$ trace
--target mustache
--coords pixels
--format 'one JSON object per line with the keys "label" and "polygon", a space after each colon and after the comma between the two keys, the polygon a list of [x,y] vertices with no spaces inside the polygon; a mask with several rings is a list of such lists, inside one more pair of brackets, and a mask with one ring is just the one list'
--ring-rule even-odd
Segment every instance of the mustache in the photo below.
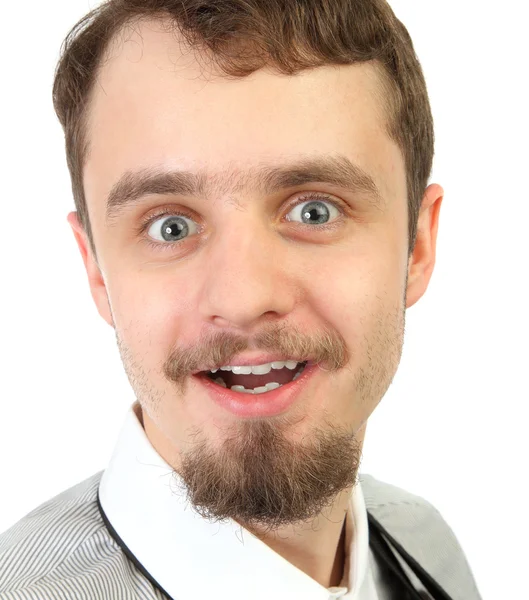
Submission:
{"label": "mustache", "polygon": [[197,345],[190,347],[175,346],[164,365],[163,371],[166,378],[179,384],[191,374],[206,369],[206,365],[216,364],[221,365],[231,364],[232,357],[247,350],[273,352],[292,357],[310,357],[311,361],[325,366],[325,370],[334,371],[344,367],[349,359],[347,348],[344,338],[336,331],[326,328],[310,337],[302,333],[299,328],[286,325],[268,324],[252,340],[226,331],[215,332],[208,340],[202,335]]}

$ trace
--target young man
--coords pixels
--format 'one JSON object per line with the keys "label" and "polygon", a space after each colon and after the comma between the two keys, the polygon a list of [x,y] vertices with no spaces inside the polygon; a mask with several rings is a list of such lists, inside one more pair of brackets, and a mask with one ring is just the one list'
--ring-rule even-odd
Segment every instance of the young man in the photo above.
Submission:
{"label": "young man", "polygon": [[102,318],[114,329],[124,367],[136,395],[108,468],[39,507],[0,537],[0,598],[192,598],[313,599],[480,598],[470,568],[453,533],[433,506],[421,498],[358,472],[367,422],[390,385],[401,358],[406,310],[423,296],[433,271],[442,187],[428,183],[433,155],[433,123],[423,75],[407,32],[383,0],[288,1],[284,0],[110,0],[87,15],[68,36],[56,75],[53,103],[64,129],[76,211],[67,215],[85,264],[93,299]]}

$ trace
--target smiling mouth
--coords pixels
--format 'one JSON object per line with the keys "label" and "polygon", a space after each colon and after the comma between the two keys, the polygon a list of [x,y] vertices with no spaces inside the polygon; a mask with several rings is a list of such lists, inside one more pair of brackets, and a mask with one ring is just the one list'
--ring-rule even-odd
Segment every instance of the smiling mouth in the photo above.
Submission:
{"label": "smiling mouth", "polygon": [[260,394],[280,387],[297,379],[302,373],[307,365],[308,361],[298,363],[298,367],[294,370],[284,367],[281,369],[271,369],[269,373],[265,374],[236,374],[231,371],[226,371],[218,370],[214,373],[207,371],[198,374],[199,377],[204,377],[212,381],[220,387],[231,389],[232,391],[250,394]]}

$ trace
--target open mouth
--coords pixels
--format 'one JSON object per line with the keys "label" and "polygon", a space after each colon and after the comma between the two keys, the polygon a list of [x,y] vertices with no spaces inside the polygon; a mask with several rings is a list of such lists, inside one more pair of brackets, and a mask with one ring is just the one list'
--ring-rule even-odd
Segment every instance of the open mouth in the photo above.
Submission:
{"label": "open mouth", "polygon": [[309,361],[299,362],[290,369],[288,365],[281,368],[272,368],[268,373],[262,374],[237,374],[230,370],[218,370],[214,373],[207,371],[202,372],[197,376],[207,378],[220,387],[229,389],[233,391],[249,394],[261,394],[278,388],[299,378]]}

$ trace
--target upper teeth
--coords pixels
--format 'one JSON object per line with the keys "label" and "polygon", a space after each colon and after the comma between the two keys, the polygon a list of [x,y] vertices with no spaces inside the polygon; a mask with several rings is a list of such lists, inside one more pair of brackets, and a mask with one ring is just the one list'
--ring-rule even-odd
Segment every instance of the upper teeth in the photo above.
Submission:
{"label": "upper teeth", "polygon": [[[231,371],[236,374],[267,374],[273,369],[281,369],[286,367],[291,370],[295,369],[299,363],[296,361],[289,360],[287,361],[276,361],[259,365],[237,366],[221,366],[220,370],[225,371]],[[211,372],[215,374],[219,369],[212,369]]]}

